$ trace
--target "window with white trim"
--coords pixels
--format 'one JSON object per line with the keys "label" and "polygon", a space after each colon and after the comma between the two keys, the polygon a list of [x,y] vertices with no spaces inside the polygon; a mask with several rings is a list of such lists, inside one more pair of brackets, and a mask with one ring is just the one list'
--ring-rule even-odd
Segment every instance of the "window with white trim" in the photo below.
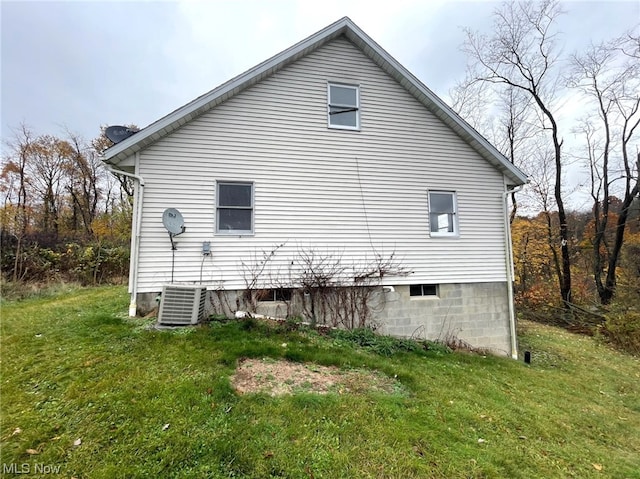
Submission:
{"label": "window with white trim", "polygon": [[457,217],[456,196],[454,192],[442,191],[429,191],[429,214],[430,232],[431,236],[454,236],[458,235]]}
{"label": "window with white trim", "polygon": [[254,193],[253,183],[249,182],[222,182],[217,182],[216,207],[216,233],[227,234],[253,234],[253,227]]}
{"label": "window with white trim", "polygon": [[410,296],[415,297],[434,297],[438,296],[438,284],[411,284],[410,287]]}
{"label": "window with white trim", "polygon": [[354,85],[328,83],[328,125],[330,128],[347,129],[359,129],[360,125],[359,96],[359,87]]}
{"label": "window with white trim", "polygon": [[292,289],[288,288],[278,288],[276,289],[270,289],[260,290],[257,295],[258,301],[269,302],[281,302],[290,301],[292,297]]}

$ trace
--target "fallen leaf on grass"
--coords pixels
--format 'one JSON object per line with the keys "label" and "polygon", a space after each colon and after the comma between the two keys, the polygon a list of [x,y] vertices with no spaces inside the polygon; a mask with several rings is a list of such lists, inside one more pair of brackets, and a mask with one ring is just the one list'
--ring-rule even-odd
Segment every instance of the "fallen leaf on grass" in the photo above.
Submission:
{"label": "fallen leaf on grass", "polygon": [[74,441],[73,445],[77,447],[81,445],[82,444],[82,440],[79,438]]}
{"label": "fallen leaf on grass", "polygon": [[27,448],[26,453],[32,455],[36,455],[40,454],[40,452],[34,449],[28,449]]}
{"label": "fallen leaf on grass", "polygon": [[601,471],[603,470],[603,466],[600,464],[595,463],[593,464],[592,464],[595,470],[596,469],[597,471]]}
{"label": "fallen leaf on grass", "polygon": [[21,433],[22,431],[22,429],[18,427],[13,431],[12,436],[14,436]]}

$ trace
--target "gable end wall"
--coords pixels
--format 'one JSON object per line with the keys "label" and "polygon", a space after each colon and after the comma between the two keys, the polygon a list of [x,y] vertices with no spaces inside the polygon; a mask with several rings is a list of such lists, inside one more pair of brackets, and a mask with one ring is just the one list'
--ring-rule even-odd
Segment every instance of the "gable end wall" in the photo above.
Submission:
{"label": "gable end wall", "polygon": [[[204,284],[211,288],[241,289],[245,286],[243,267],[281,243],[273,264],[286,265],[301,249],[312,248],[351,262],[371,260],[376,253],[395,254],[412,273],[409,277],[389,278],[388,284],[433,283],[485,283],[506,281],[502,200],[504,177],[396,82],[343,37],[328,44],[194,120],[140,153],[139,173],[146,181],[141,234],[138,291],[155,292],[172,279],[172,247],[161,221],[164,208],[179,208],[185,219],[186,232],[176,238],[173,281]],[[215,235],[215,180],[253,181],[255,188],[255,235],[242,237]],[[361,131],[327,129],[326,102],[327,81],[342,81],[361,85]],[[429,238],[427,195],[428,189],[457,191],[460,238]],[[211,241],[212,255],[202,257],[202,241]]]}

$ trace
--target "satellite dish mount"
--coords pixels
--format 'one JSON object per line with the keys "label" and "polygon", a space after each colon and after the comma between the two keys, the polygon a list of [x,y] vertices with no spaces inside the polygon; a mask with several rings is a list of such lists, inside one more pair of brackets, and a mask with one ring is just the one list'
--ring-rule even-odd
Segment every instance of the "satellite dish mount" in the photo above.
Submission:
{"label": "satellite dish mount", "polygon": [[185,232],[184,220],[182,215],[176,208],[168,208],[163,213],[162,221],[164,226],[168,232],[170,238],[172,251],[171,283],[173,283],[175,264],[175,251],[177,247],[174,241],[174,237],[179,235]]}
{"label": "satellite dish mount", "polygon": [[162,220],[164,226],[167,230],[170,238],[172,250],[175,251],[177,248],[176,244],[174,241],[174,237],[184,233],[186,229],[184,225],[184,220],[182,215],[177,209],[173,208],[169,208],[164,211],[163,215]]}

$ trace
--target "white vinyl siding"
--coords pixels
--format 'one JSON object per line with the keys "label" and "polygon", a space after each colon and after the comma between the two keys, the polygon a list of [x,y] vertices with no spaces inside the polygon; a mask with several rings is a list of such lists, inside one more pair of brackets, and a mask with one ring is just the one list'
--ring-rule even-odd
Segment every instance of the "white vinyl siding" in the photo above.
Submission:
{"label": "white vinyl siding", "polygon": [[[139,173],[145,178],[144,214],[140,241],[139,292],[157,292],[171,277],[171,245],[161,222],[162,211],[169,207],[178,208],[184,216],[186,232],[180,236],[175,254],[175,280],[179,282],[199,282],[201,269],[204,284],[211,288],[244,289],[247,264],[280,246],[270,262],[283,272],[300,250],[309,248],[342,258],[348,264],[372,260],[377,254],[394,255],[413,273],[409,277],[385,278],[385,284],[432,284],[506,281],[502,192],[504,188],[503,176],[395,81],[344,38],[339,38],[195,119],[141,152]],[[216,182],[226,179],[248,179],[254,183],[254,236],[216,235]],[[360,86],[360,107],[366,114],[366,127],[358,133],[327,128],[327,83],[342,78]],[[447,191],[456,190],[459,230],[464,233],[454,241],[443,241],[429,237],[428,191]],[[211,241],[211,255],[203,259],[201,252],[203,241]]]}

